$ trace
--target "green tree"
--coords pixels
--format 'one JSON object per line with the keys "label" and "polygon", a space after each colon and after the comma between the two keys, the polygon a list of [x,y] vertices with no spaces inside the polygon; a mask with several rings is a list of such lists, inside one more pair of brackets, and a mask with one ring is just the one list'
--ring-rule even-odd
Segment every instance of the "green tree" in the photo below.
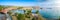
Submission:
{"label": "green tree", "polygon": [[20,8],[16,8],[18,9],[22,9],[24,7],[18,7]]}
{"label": "green tree", "polygon": [[0,11],[5,8],[7,7],[3,5],[0,5]]}
{"label": "green tree", "polygon": [[19,16],[16,16],[18,20],[24,20],[24,14],[18,13],[16,14]]}
{"label": "green tree", "polygon": [[4,8],[1,4],[0,6],[0,10],[1,12],[2,8]]}
{"label": "green tree", "polygon": [[26,10],[27,12],[25,16],[27,17],[25,18],[30,18],[31,10]]}
{"label": "green tree", "polygon": [[36,10],[36,14],[40,13],[38,12],[40,11]]}

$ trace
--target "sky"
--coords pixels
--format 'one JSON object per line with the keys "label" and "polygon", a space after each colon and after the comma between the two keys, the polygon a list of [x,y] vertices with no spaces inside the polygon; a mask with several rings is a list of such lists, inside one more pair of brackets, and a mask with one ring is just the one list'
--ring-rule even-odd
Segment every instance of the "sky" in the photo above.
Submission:
{"label": "sky", "polygon": [[[38,5],[38,0],[0,0],[0,5],[10,5],[21,6],[34,6]],[[46,1],[44,0],[40,0],[40,2]]]}
{"label": "sky", "polygon": [[60,6],[60,0],[0,0],[0,5],[10,5],[21,6],[39,6],[44,8],[51,7],[60,7],[59,4]]}

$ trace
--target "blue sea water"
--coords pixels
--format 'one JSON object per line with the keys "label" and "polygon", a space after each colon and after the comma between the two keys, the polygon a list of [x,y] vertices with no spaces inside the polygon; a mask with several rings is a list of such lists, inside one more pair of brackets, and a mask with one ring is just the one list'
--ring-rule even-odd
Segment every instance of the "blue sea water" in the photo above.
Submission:
{"label": "blue sea water", "polygon": [[60,14],[60,10],[57,8],[53,8],[55,9],[43,9],[39,10],[40,13],[43,17],[51,19],[58,19],[60,15],[58,14]]}
{"label": "blue sea water", "polygon": [[[54,9],[40,9],[39,12],[44,18],[54,19],[58,19],[59,17],[58,18],[59,14],[59,10],[57,9],[58,10]],[[13,12],[23,13],[24,15],[24,11],[22,10],[16,10]],[[32,12],[36,12],[36,10],[32,10]]]}

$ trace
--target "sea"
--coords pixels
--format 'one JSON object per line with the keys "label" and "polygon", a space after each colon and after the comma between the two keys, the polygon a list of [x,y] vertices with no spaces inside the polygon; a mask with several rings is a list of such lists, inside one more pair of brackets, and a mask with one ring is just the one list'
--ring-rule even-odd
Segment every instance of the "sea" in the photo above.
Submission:
{"label": "sea", "polygon": [[[39,10],[39,14],[43,16],[42,17],[50,19],[59,19],[60,15],[60,8],[53,8],[49,9],[41,9]],[[24,11],[22,10],[15,10],[12,12],[16,12],[24,14]],[[32,12],[36,12],[36,10],[32,10]]]}

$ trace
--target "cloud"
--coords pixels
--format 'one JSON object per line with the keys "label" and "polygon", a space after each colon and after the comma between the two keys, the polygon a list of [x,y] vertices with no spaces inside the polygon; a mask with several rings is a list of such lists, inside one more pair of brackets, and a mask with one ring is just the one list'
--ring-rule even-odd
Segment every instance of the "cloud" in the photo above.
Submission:
{"label": "cloud", "polygon": [[40,7],[46,7],[44,8],[49,7],[60,7],[60,0],[48,0],[45,2],[41,3],[39,2]]}

